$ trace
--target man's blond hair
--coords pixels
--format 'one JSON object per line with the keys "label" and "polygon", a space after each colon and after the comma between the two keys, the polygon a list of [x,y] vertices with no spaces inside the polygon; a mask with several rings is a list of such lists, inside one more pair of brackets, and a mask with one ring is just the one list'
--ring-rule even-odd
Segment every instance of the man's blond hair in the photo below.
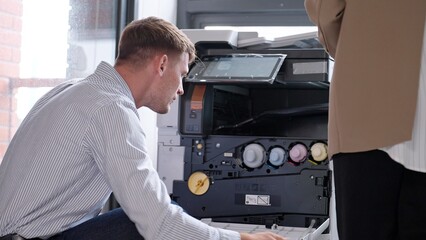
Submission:
{"label": "man's blond hair", "polygon": [[121,35],[119,43],[118,56],[116,60],[116,66],[124,62],[131,62],[136,65],[140,65],[145,63],[149,60],[156,54],[163,52],[172,56],[188,52],[190,63],[195,59],[195,49],[194,45],[183,32],[170,22],[156,17],[147,17],[147,18],[136,20],[126,26]]}

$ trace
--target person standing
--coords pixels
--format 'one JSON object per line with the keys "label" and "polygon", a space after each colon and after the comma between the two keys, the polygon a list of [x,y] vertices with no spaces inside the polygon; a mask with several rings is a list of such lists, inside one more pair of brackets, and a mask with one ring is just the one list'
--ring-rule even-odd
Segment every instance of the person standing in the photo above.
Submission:
{"label": "person standing", "polygon": [[[281,240],[285,238],[266,232],[253,234],[236,232],[211,227],[185,213],[182,208],[172,203],[165,186],[157,174],[147,153],[145,134],[141,128],[137,109],[144,106],[160,114],[168,112],[171,104],[178,96],[183,94],[182,79],[188,72],[188,65],[195,59],[195,48],[188,38],[171,23],[153,16],[130,23],[123,31],[119,43],[119,53],[114,66],[102,61],[93,74],[82,80],[71,80],[57,86],[42,97],[29,112],[11,141],[0,167],[0,239],[47,239],[56,240],[157,239],[203,239],[248,240],[252,239],[267,240]],[[101,209],[112,192],[121,207],[102,214]]]}
{"label": "person standing", "polygon": [[422,0],[403,1],[395,0],[305,0],[305,7],[312,22],[318,26],[318,36],[320,41],[335,61],[334,70],[331,82],[328,136],[329,151],[334,167],[337,227],[339,238],[344,240],[359,239],[423,239],[426,235],[426,208],[424,203],[426,199],[426,155],[426,70],[425,33],[426,1]]}

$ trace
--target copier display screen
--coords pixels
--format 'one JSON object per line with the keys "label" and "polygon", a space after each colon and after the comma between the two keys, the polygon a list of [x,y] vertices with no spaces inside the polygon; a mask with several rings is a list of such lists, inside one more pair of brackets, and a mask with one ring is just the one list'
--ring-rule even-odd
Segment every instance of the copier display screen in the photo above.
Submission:
{"label": "copier display screen", "polygon": [[248,82],[254,82],[261,81],[272,82],[275,78],[284,60],[285,55],[279,54],[238,54],[234,55],[212,56],[205,57],[192,68],[186,80],[192,82],[224,82],[229,81],[233,82],[237,81]]}

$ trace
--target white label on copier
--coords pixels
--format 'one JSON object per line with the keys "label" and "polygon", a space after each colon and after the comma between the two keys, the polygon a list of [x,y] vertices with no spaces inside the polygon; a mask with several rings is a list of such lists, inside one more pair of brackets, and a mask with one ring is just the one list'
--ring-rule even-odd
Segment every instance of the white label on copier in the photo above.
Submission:
{"label": "white label on copier", "polygon": [[294,75],[303,74],[314,74],[327,73],[327,62],[323,61],[319,61],[318,62],[314,62],[294,63],[293,66],[293,73]]}
{"label": "white label on copier", "polygon": [[245,204],[248,205],[266,206],[270,206],[270,196],[268,195],[254,195],[246,194],[245,197]]}

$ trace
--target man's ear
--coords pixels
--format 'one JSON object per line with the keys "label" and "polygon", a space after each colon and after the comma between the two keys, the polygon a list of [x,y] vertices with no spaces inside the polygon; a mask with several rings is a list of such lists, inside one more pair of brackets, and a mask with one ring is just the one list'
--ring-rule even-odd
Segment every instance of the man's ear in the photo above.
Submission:
{"label": "man's ear", "polygon": [[168,62],[169,60],[166,54],[164,54],[160,56],[158,64],[158,71],[161,77],[163,75],[165,71],[167,66],[168,66]]}

